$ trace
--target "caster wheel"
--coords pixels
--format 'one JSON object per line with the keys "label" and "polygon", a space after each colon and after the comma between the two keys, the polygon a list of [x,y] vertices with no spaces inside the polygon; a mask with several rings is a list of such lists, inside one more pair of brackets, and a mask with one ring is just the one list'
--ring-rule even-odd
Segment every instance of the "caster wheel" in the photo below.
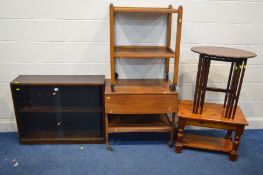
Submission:
{"label": "caster wheel", "polygon": [[112,92],[115,92],[115,85],[111,85],[111,88]]}
{"label": "caster wheel", "polygon": [[176,145],[175,150],[176,153],[182,153],[182,146],[180,146]]}
{"label": "caster wheel", "polygon": [[171,85],[170,84],[169,89],[171,92],[175,92],[176,90],[176,85]]}
{"label": "caster wheel", "polygon": [[172,148],[173,146],[173,144],[169,142],[168,145],[168,146]]}
{"label": "caster wheel", "polygon": [[109,151],[113,151],[113,150],[112,146],[108,144],[107,146],[106,144],[106,150]]}
{"label": "caster wheel", "polygon": [[168,80],[169,80],[169,73],[166,73],[165,75],[165,79]]}
{"label": "caster wheel", "polygon": [[119,78],[119,74],[115,72],[115,79],[117,80]]}

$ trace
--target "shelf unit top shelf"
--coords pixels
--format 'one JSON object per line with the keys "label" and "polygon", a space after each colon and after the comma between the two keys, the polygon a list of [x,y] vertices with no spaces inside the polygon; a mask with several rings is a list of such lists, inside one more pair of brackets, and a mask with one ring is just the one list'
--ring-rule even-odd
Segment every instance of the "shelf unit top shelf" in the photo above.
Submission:
{"label": "shelf unit top shelf", "polygon": [[11,85],[57,85],[55,86],[62,85],[66,85],[70,86],[74,85],[75,86],[79,85],[88,86],[97,86],[104,85],[105,77],[104,75],[19,75],[16,79],[11,82]]}
{"label": "shelf unit top shelf", "polygon": [[114,12],[125,13],[177,13],[178,11],[177,9],[171,8],[164,8],[148,7],[114,7]]}
{"label": "shelf unit top shelf", "polygon": [[172,49],[165,46],[115,46],[115,48],[114,57],[119,58],[173,58],[175,57],[175,53]]}

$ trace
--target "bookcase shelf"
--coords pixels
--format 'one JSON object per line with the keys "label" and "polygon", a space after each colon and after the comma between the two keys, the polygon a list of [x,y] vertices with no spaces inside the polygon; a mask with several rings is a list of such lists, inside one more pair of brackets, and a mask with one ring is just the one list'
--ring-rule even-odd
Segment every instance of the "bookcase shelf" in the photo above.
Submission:
{"label": "bookcase shelf", "polygon": [[170,48],[168,48],[164,46],[116,46],[114,56],[117,58],[151,58],[149,59],[156,58],[174,58],[175,54],[175,52]]}
{"label": "bookcase shelf", "polygon": [[163,8],[147,7],[114,7],[114,12],[125,13],[177,13],[178,11],[177,9],[169,8]]}
{"label": "bookcase shelf", "polygon": [[44,106],[35,106],[31,107],[29,106],[25,106],[27,107],[23,107],[19,112],[26,113],[52,113],[56,112],[65,113],[81,113],[98,112],[103,112],[102,108],[100,107],[88,107],[88,108],[84,106],[80,106],[72,107],[71,106],[67,107],[62,107]]}

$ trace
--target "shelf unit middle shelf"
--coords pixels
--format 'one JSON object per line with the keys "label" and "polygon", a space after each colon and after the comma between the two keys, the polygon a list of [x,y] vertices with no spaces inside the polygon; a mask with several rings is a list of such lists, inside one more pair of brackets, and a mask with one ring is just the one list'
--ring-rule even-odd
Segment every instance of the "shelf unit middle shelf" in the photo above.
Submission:
{"label": "shelf unit middle shelf", "polygon": [[27,113],[52,113],[56,112],[71,113],[78,113],[101,112],[103,111],[101,107],[95,106],[91,107],[79,106],[65,106],[61,107],[45,106],[27,106],[23,108],[18,112]]}
{"label": "shelf unit middle shelf", "polygon": [[114,57],[117,58],[151,58],[149,59],[156,58],[173,58],[175,57],[175,53],[172,49],[165,46],[115,46],[114,49]]}

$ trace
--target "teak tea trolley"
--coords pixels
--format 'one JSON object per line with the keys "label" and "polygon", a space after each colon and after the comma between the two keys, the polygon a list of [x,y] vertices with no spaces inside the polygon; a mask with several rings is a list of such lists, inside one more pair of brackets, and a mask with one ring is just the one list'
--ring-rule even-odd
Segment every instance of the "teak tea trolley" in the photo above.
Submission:
{"label": "teak tea trolley", "polygon": [[[112,150],[112,148],[109,144],[109,133],[137,132],[165,132],[170,133],[170,141],[169,145],[172,146],[173,145],[174,135],[175,114],[177,113],[178,101],[178,92],[170,92],[167,88],[169,87],[169,83],[165,80],[122,80],[118,79],[116,82],[116,91],[114,92],[111,91],[110,80],[106,80],[105,91],[105,128],[106,132],[105,137],[105,141],[108,150]],[[166,113],[172,113],[172,121],[171,123]]]}
{"label": "teak tea trolley", "polygon": [[[114,7],[112,3],[110,6],[110,50],[111,76],[111,80],[106,81],[105,100],[105,123],[106,133],[105,140],[109,150],[113,150],[108,143],[108,133],[129,132],[166,132],[170,133],[170,146],[173,146],[174,125],[175,121],[175,113],[177,112],[178,100],[178,93],[176,92],[176,88],[178,76],[181,35],[182,19],[183,8],[180,5],[178,9],[174,9],[170,4],[168,8],[127,7]],[[161,14],[167,15],[167,27],[166,46],[120,46],[115,43],[115,35],[114,31],[115,15],[118,13],[137,13],[142,14],[146,13]],[[122,59],[120,58],[136,59],[140,58],[149,59],[154,59],[156,58],[165,59],[165,78],[157,80],[127,80],[117,79],[118,75],[115,70],[115,58]],[[172,16],[173,13],[177,13],[176,47],[174,52],[171,48]],[[169,78],[169,70],[170,58],[175,58],[173,82],[170,85]],[[172,113],[172,121],[171,123],[168,117],[167,113]]]}
{"label": "teak tea trolley", "polygon": [[[179,6],[178,9],[174,9],[170,4],[168,8],[158,8],[136,7],[114,7],[113,4],[110,4],[110,51],[111,73],[111,88],[114,92],[116,84],[116,79],[118,75],[115,70],[115,58],[121,59],[122,58],[142,58],[146,59],[161,58],[161,59],[165,58],[165,77],[167,81],[169,78],[169,70],[170,58],[175,58],[173,82],[169,87],[171,91],[176,91],[176,87],[178,78],[179,63],[180,47],[181,38],[182,18],[183,10],[182,6]],[[167,14],[167,27],[166,46],[122,46],[116,45],[115,40],[115,34],[114,29],[115,17],[116,13],[148,13]],[[177,22],[176,43],[176,47],[174,52],[171,46],[172,18],[172,14],[177,13]]]}

